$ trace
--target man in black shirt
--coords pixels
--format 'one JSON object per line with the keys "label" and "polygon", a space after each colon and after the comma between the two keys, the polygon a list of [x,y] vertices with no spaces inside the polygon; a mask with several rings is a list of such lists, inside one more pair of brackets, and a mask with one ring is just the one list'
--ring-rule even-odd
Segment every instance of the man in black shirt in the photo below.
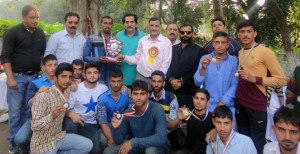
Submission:
{"label": "man in black shirt", "polygon": [[[26,121],[30,115],[30,108],[25,101],[26,93],[28,86],[31,81],[37,77],[37,74],[40,70],[40,65],[41,59],[44,53],[46,45],[46,41],[45,36],[43,30],[39,29],[37,26],[40,15],[39,14],[39,9],[34,6],[28,5],[23,7],[22,12],[22,23],[10,29],[4,34],[3,38],[3,42],[1,59],[5,72],[7,76],[7,98],[9,113],[9,125],[10,135],[7,139],[11,141],[11,145],[9,149],[9,153],[16,153],[19,151],[19,147],[16,146],[14,142],[14,137],[20,128]],[[27,150],[22,152],[28,152]]]}
{"label": "man in black shirt", "polygon": [[197,88],[194,83],[193,78],[194,73],[197,71],[197,66],[199,63],[200,59],[204,54],[204,50],[200,47],[192,42],[193,32],[193,26],[186,24],[180,27],[180,37],[181,43],[172,47],[172,60],[169,68],[166,75],[166,89],[170,91],[176,95],[178,99],[179,106],[181,107],[185,105],[191,109],[193,108],[192,100],[194,92]]}

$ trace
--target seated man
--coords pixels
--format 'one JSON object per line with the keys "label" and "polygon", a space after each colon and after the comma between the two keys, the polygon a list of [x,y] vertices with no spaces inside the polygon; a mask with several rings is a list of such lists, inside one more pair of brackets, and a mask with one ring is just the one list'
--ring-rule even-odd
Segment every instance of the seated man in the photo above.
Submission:
{"label": "seated man", "polygon": [[183,148],[185,144],[185,136],[179,127],[178,127],[181,123],[181,122],[184,118],[184,116],[178,117],[177,115],[177,111],[179,107],[176,96],[172,93],[164,89],[165,83],[165,74],[161,71],[158,70],[151,73],[151,83],[152,91],[150,91],[150,95],[149,100],[160,104],[163,108],[164,109],[167,122],[168,136],[168,138],[171,144],[171,148],[175,150],[178,150]]}
{"label": "seated man", "polygon": [[50,88],[49,92],[43,92],[37,95],[33,101],[32,106],[32,115],[31,128],[33,132],[30,145],[31,153],[37,154],[38,153],[56,154],[58,151],[63,152],[75,154],[81,154],[88,153],[92,149],[93,145],[90,139],[74,134],[66,134],[65,131],[62,131],[62,124],[66,111],[65,107],[67,103],[67,96],[69,95],[69,91],[67,89],[71,82],[73,78],[73,69],[71,64],[65,63],[60,63],[55,71],[55,75],[57,79],[56,83]]}
{"label": "seated man", "polygon": [[[131,91],[131,97],[134,104],[131,109],[126,110],[122,115],[115,113],[114,114],[110,127],[115,144],[107,147],[104,152],[106,154],[115,154],[119,153],[121,154],[134,153],[138,154],[142,153],[151,154],[155,153],[156,154],[166,153],[166,152],[169,147],[167,138],[166,119],[164,113],[164,111],[160,105],[149,100],[148,86],[146,82],[141,80],[137,80],[132,84]],[[132,133],[133,138],[126,140],[126,133]]]}
{"label": "seated man", "polygon": [[264,154],[299,154],[300,152],[300,146],[299,142],[300,138],[300,114],[294,109],[290,109],[285,107],[281,107],[275,114],[273,118],[274,119],[274,123],[273,127],[272,127],[278,141],[279,142],[271,142],[265,145],[264,150]]}
{"label": "seated man", "polygon": [[[186,144],[185,149],[176,152],[176,154],[205,154],[206,152],[206,146],[207,144],[205,140],[208,136],[211,138],[215,138],[216,134],[213,123],[212,122],[212,114],[207,108],[210,103],[209,98],[210,100],[210,95],[208,91],[204,89],[197,89],[195,93],[193,98],[194,110],[189,113],[187,120],[186,118],[187,124],[187,140]],[[185,112],[183,112],[186,108],[184,107],[179,109],[178,115],[181,115]]]}
{"label": "seated man", "polygon": [[111,121],[114,112],[116,112],[123,113],[129,106],[129,99],[127,91],[128,90],[122,91],[123,79],[123,75],[122,71],[118,68],[114,68],[116,69],[111,70],[109,77],[110,90],[106,92],[99,96],[98,101],[98,114],[97,118],[102,131],[100,133],[100,141],[102,146],[111,145],[115,142],[114,141],[112,137],[111,132],[108,125]]}
{"label": "seated man", "polygon": [[257,151],[252,140],[247,136],[238,133],[233,130],[234,123],[233,118],[232,112],[231,111],[227,106],[223,105],[215,108],[213,115],[213,123],[215,126],[217,133],[217,138],[215,142],[209,142],[207,146],[207,154],[225,153],[236,154],[257,154]]}
{"label": "seated man", "polygon": [[[57,59],[55,55],[51,54],[45,56],[42,61],[42,69],[44,72],[41,77],[35,80],[34,80],[30,83],[29,84],[26,96],[26,102],[30,103],[32,101],[28,101],[41,91],[38,90],[43,87],[50,87],[54,84],[56,79],[55,75],[55,71],[57,66]],[[26,153],[30,151],[30,139],[32,134],[31,127],[31,119],[28,119],[22,126],[19,130],[14,138],[15,143],[19,146],[20,146],[23,153]]]}
{"label": "seated man", "polygon": [[69,110],[71,111],[67,111],[67,115],[69,118],[64,118],[64,126],[67,133],[71,133],[78,134],[91,139],[93,143],[93,147],[90,153],[100,154],[99,135],[99,128],[97,124],[96,117],[97,113],[96,108],[97,110],[97,100],[99,96],[109,89],[103,84],[98,83],[100,72],[96,63],[92,62],[86,65],[85,73],[86,77],[85,81],[80,83],[76,91],[75,92],[71,92],[69,101],[70,105]]}

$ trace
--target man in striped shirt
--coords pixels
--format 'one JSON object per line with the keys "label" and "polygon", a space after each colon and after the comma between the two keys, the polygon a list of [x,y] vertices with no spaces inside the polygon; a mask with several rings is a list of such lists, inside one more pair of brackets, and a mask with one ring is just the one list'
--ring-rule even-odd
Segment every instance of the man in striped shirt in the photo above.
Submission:
{"label": "man in striped shirt", "polygon": [[80,154],[87,153],[91,150],[93,145],[90,139],[74,134],[66,134],[65,131],[62,131],[62,124],[66,111],[66,109],[69,105],[67,98],[69,94],[69,90],[67,89],[70,85],[73,78],[73,68],[71,64],[66,63],[62,63],[56,68],[55,75],[57,79],[56,83],[50,88],[49,92],[43,92],[37,95],[34,99],[32,105],[32,117],[31,128],[33,132],[30,148],[32,153],[40,153],[55,154],[59,151],[63,152],[62,151],[74,154]]}

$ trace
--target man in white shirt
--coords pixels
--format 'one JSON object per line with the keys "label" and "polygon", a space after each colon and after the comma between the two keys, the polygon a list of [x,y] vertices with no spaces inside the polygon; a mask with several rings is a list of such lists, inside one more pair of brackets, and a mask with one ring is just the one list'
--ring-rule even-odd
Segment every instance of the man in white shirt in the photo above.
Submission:
{"label": "man in white shirt", "polygon": [[79,22],[80,18],[78,14],[76,13],[70,12],[65,15],[65,24],[64,22],[65,29],[52,35],[49,39],[47,43],[47,47],[45,53],[45,57],[49,54],[53,54],[57,57],[58,61],[58,65],[59,64],[63,62],[71,63],[74,59],[83,59],[82,54],[83,56],[83,50],[85,42],[85,40],[84,36],[77,31],[77,29],[79,26]]}
{"label": "man in white shirt", "polygon": [[167,26],[166,30],[167,30],[166,34],[167,38],[171,41],[172,45],[176,45],[180,43],[181,41],[177,39],[179,34],[179,28],[177,24],[175,23],[177,22],[171,22],[167,24]]}
{"label": "man in white shirt", "polygon": [[136,79],[143,80],[147,82],[148,88],[149,90],[151,87],[151,73],[156,70],[159,70],[166,74],[171,62],[172,56],[172,45],[169,39],[161,35],[161,23],[159,19],[155,17],[149,18],[148,27],[150,35],[145,36],[140,39],[137,50],[136,54],[132,56],[125,55],[119,54],[118,57],[120,59],[124,59],[125,62],[131,65],[137,64],[137,72]]}
{"label": "man in white shirt", "polygon": [[299,154],[300,152],[300,146],[299,142],[300,138],[300,113],[293,109],[290,109],[286,107],[281,107],[275,114],[273,118],[274,122],[274,124],[272,127],[278,141],[279,142],[271,142],[265,145],[263,153],[266,154]]}

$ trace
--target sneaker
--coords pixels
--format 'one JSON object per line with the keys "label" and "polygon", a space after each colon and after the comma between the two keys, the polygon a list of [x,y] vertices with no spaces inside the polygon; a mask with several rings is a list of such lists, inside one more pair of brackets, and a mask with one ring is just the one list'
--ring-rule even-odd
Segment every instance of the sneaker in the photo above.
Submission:
{"label": "sneaker", "polygon": [[19,153],[20,151],[18,146],[13,142],[12,141],[9,147],[9,153],[12,154]]}
{"label": "sneaker", "polygon": [[5,114],[0,115],[0,123],[3,122],[7,121],[8,119],[8,113],[3,113]]}

